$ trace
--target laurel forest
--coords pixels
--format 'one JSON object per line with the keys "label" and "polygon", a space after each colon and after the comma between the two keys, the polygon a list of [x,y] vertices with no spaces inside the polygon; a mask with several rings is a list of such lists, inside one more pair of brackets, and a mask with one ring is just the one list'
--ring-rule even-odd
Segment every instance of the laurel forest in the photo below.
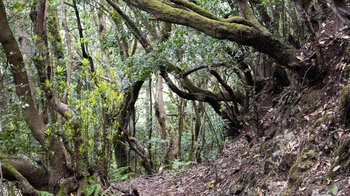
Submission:
{"label": "laurel forest", "polygon": [[[349,23],[350,11],[345,0],[322,1],[314,0],[78,0],[0,0],[0,195],[149,195],[146,188],[140,188],[142,182],[122,188],[120,182],[142,176],[146,178],[203,166],[210,162],[236,168],[235,163],[220,161],[229,148],[238,158],[244,151],[252,153],[257,145],[265,147],[251,156],[252,160],[262,160],[270,157],[262,155],[268,141],[283,141],[274,138],[285,131],[306,130],[307,123],[293,123],[284,129],[283,119],[298,119],[284,115],[295,114],[284,108],[290,103],[304,112],[299,119],[310,120],[307,114],[311,108],[301,105],[303,92],[307,89],[318,89],[331,84],[329,77],[336,79],[333,65],[346,61],[348,52],[345,29]],[[268,195],[279,194],[256,184],[244,185],[228,185],[219,171],[221,167],[215,166],[215,178],[201,179],[208,190],[217,196],[226,186],[224,194],[230,195],[246,191],[244,195],[262,195],[263,188]],[[285,173],[288,185],[284,193],[296,194],[298,178],[293,178],[301,159],[308,148],[310,142],[306,142],[286,165]],[[186,183],[181,183],[165,180],[172,183],[166,188],[172,188],[170,192],[158,190],[155,195],[179,194],[198,195],[190,191],[181,192]],[[349,172],[349,159],[339,158],[331,168],[336,177],[336,170]],[[347,118],[350,99],[345,88],[339,111]],[[350,154],[345,150],[350,142],[340,142],[350,134],[344,130],[339,142],[338,152],[344,157]],[[243,178],[256,178],[244,173],[240,166],[236,173]],[[347,127],[346,119],[336,127]],[[327,52],[331,48],[345,53]],[[332,36],[332,46],[325,40]],[[283,114],[281,120],[270,120]],[[326,126],[315,123],[314,128]]]}

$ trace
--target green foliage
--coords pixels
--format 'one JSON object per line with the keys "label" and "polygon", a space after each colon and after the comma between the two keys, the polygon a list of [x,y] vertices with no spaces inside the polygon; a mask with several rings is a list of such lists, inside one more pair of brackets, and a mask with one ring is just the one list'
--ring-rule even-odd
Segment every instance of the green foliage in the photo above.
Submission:
{"label": "green foliage", "polygon": [[196,2],[198,2],[201,7],[215,14],[220,16],[226,13],[228,13],[232,11],[229,5],[225,3],[224,4],[222,0],[196,0]]}
{"label": "green foliage", "polygon": [[35,190],[35,193],[39,195],[40,196],[54,196],[54,194],[44,191],[41,191]]}
{"label": "green foliage", "polygon": [[332,188],[327,191],[327,194],[320,195],[323,196],[336,196],[338,193],[338,189],[337,185],[334,185]]}
{"label": "green foliage", "polygon": [[98,196],[101,189],[101,185],[96,183],[97,182],[93,181],[92,177],[88,177],[87,180],[87,181],[89,185],[82,190],[82,191],[84,195],[85,196]]}
{"label": "green foliage", "polygon": [[33,138],[30,131],[21,114],[21,110],[26,107],[28,107],[28,104],[21,102],[15,94],[14,87],[11,85],[2,88],[0,83],[0,105],[1,103],[0,112],[0,124],[1,128],[0,131],[0,151],[5,154],[14,155],[26,155],[30,156],[39,149],[39,145],[37,141]]}
{"label": "green foliage", "polygon": [[337,195],[338,193],[338,188],[335,184],[330,190],[331,194],[333,195]]}
{"label": "green foliage", "polygon": [[[66,121],[56,117],[60,115],[56,113],[49,117],[45,134],[49,135],[58,133],[68,140],[68,146],[80,152],[82,156],[88,156],[88,164],[93,165],[100,162],[102,158],[112,151],[115,136],[119,127],[117,120],[124,97],[123,91],[135,81],[148,79],[157,72],[160,65],[167,65],[168,62],[178,67],[184,72],[200,66],[208,66],[208,69],[198,71],[187,77],[198,87],[220,93],[222,89],[216,80],[208,73],[209,69],[218,69],[225,80],[234,90],[245,90],[237,74],[237,66],[228,66],[224,68],[212,68],[213,64],[222,62],[234,65],[242,55],[249,54],[245,59],[250,66],[249,70],[255,71],[260,57],[254,50],[234,44],[226,40],[217,40],[197,31],[187,27],[174,25],[169,38],[165,42],[152,43],[153,52],[147,53],[143,50],[140,44],[136,45],[136,53],[131,56],[135,38],[131,30],[126,26],[122,17],[115,11],[111,12],[112,20],[106,19],[106,32],[101,38],[97,33],[99,24],[95,13],[91,13],[88,6],[96,2],[89,0],[77,0],[79,10],[87,8],[88,12],[80,12],[85,38],[80,38],[77,31],[70,31],[73,41],[73,58],[74,66],[71,83],[68,89],[68,95],[67,104],[73,109],[74,114],[66,115],[73,118]],[[210,107],[205,109],[207,114],[204,119],[205,143],[195,142],[191,144],[194,133],[193,127],[190,127],[190,121],[196,117],[191,116],[191,102],[186,103],[185,114],[178,114],[178,97],[164,85],[164,97],[167,114],[176,114],[169,118],[171,126],[176,130],[178,129],[178,116],[184,115],[184,126],[182,141],[182,161],[174,160],[171,165],[172,169],[186,168],[193,163],[189,153],[192,147],[203,150],[200,154],[202,159],[213,157],[217,154],[224,142],[224,122]],[[15,85],[0,90],[0,95],[8,93],[3,100],[10,100],[5,106],[8,113],[0,117],[0,123],[6,122],[6,126],[0,133],[0,151],[9,154],[24,154],[35,157],[40,150],[39,145],[34,139],[22,116],[20,111],[29,105],[18,100],[15,93]],[[153,131],[152,139],[148,138],[149,125],[146,119],[146,103],[150,102],[145,97],[145,89],[142,89],[137,103],[135,120],[136,136],[144,146],[151,145],[150,151],[153,155],[153,160],[157,166],[164,159],[162,146],[169,144],[168,139],[162,139],[157,131]],[[276,1],[264,0],[261,5],[251,4],[259,17],[259,8],[264,8],[272,20],[274,33],[281,36],[287,35],[284,28],[288,25],[295,27],[292,16],[294,12],[287,12],[285,17],[281,17],[281,12],[276,12],[276,8],[286,7],[291,1]],[[132,10],[123,2],[119,0],[119,5],[126,14],[136,23],[137,27],[150,38],[153,32],[159,33],[161,24],[157,21],[150,21],[151,15],[147,13]],[[56,59],[52,59],[53,78],[44,82],[46,86],[52,88],[60,99],[63,95],[66,87],[67,73],[65,62],[54,63]],[[31,8],[23,1],[5,1],[6,7],[11,13],[11,17],[22,22],[23,30],[30,33],[32,28],[23,25],[31,22],[29,18]],[[238,15],[238,9],[235,5],[231,7],[226,1],[218,0],[196,0],[201,7],[219,16],[229,13],[233,15]],[[135,176],[129,167],[125,167],[117,169],[110,169],[109,174],[111,180],[116,182],[125,180]],[[44,90],[35,82],[35,95],[38,109],[43,110],[47,103]],[[80,43],[85,43],[87,51],[93,58],[96,73],[91,73],[89,59],[81,58]],[[84,195],[97,195],[101,187],[89,180],[89,185],[84,191]],[[68,25],[71,29],[76,29],[76,19],[73,9],[67,9]],[[43,38],[31,32],[29,38],[32,44]],[[45,60],[42,56],[33,55],[32,60],[37,61]],[[153,130],[158,129],[154,114],[152,114]],[[59,5],[57,1],[51,1],[50,5],[55,6]],[[1,60],[0,65],[5,68],[7,64]],[[78,131],[73,128],[75,123],[79,125]],[[35,80],[38,73],[33,68]],[[107,157],[110,164],[114,157]],[[228,54],[227,49],[232,50],[234,54]],[[0,53],[1,59],[5,59],[3,53]],[[77,139],[82,143],[76,144]],[[60,24],[62,18],[58,17]],[[49,47],[54,46],[50,42]],[[104,10],[103,14],[109,13]]]}
{"label": "green foliage", "polygon": [[171,164],[171,169],[176,170],[183,169],[187,169],[192,165],[197,164],[197,162],[191,161],[181,161],[177,159],[175,159]]}
{"label": "green foliage", "polygon": [[111,182],[119,182],[127,180],[135,176],[135,174],[134,173],[130,171],[130,167],[128,165],[127,167],[115,168],[111,168],[108,175]]}

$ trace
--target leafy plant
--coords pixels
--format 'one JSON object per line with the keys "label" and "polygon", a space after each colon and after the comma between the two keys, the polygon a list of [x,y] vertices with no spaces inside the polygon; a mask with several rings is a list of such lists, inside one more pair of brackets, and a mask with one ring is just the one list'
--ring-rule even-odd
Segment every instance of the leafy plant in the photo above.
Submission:
{"label": "leafy plant", "polygon": [[85,196],[89,196],[93,195],[94,196],[98,196],[101,189],[101,185],[94,182],[90,176],[87,180],[89,184],[89,186],[88,186],[82,190],[82,191]]}
{"label": "leafy plant", "polygon": [[335,185],[330,189],[328,190],[327,194],[321,195],[322,196],[336,196],[338,193],[338,189],[337,185]]}
{"label": "leafy plant", "polygon": [[177,170],[182,168],[186,168],[185,169],[190,167],[193,164],[197,164],[195,163],[197,162],[191,161],[184,162],[177,159],[176,159],[172,162],[171,167],[173,170]]}
{"label": "leafy plant", "polygon": [[109,173],[110,181],[113,182],[119,182],[127,180],[133,177],[134,177],[135,174],[132,172],[130,172],[130,167],[128,166],[126,167],[117,168],[113,169],[110,169]]}
{"label": "leafy plant", "polygon": [[41,191],[35,190],[36,191],[34,192],[40,196],[53,196],[55,195],[50,193],[45,191]]}

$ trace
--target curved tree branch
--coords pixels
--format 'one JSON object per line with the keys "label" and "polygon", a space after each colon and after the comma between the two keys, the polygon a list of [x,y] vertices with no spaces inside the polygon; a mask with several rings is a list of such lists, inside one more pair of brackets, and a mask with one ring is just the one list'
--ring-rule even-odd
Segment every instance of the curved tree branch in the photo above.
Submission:
{"label": "curved tree branch", "polygon": [[116,11],[123,17],[126,22],[126,23],[133,31],[133,33],[135,36],[139,41],[144,48],[147,53],[151,52],[153,50],[151,46],[151,45],[146,38],[137,27],[133,21],[119,8],[119,6],[110,0],[106,0],[115,10]]}
{"label": "curved tree branch", "polygon": [[232,89],[221,77],[215,70],[211,70],[210,72],[218,81],[224,88],[229,94],[231,98],[234,105],[235,112],[238,114],[238,108],[237,104],[236,97]]}
{"label": "curved tree branch", "polygon": [[226,22],[214,20],[199,14],[176,8],[174,8],[166,4],[156,0],[123,0],[127,3],[147,12],[152,13],[157,19],[187,26],[194,28],[208,35],[218,39],[226,39],[241,44],[251,46],[259,51],[269,55],[277,60],[282,65],[293,70],[299,71],[301,69],[298,65],[299,61],[296,57],[294,48],[284,43],[276,38],[271,34],[246,25],[235,23]]}
{"label": "curved tree branch", "polygon": [[93,60],[91,56],[87,53],[87,48],[85,46],[85,42],[83,33],[83,29],[81,23],[78,7],[77,8],[76,0],[73,0],[73,6],[75,13],[77,21],[78,28],[80,40],[80,43],[82,51],[83,57],[89,60],[90,68],[92,73],[96,71],[95,70]]}
{"label": "curved tree branch", "polygon": [[160,66],[159,70],[160,68],[161,75],[168,85],[170,89],[182,98],[189,100],[195,100],[203,102],[207,102],[210,106],[211,105],[215,112],[223,118],[223,119],[228,121],[226,128],[228,132],[226,133],[230,136],[234,136],[238,135],[238,130],[242,128],[241,124],[234,113],[226,110],[230,108],[227,108],[224,110],[222,110],[222,104],[220,104],[218,99],[210,94],[202,93],[188,93],[181,90],[175,85],[169,77],[166,70],[165,66]]}
{"label": "curved tree branch", "polygon": [[210,12],[202,8],[196,4],[192,2],[185,0],[170,0],[170,1],[179,5],[181,5],[199,14],[208,18],[220,21],[226,20],[222,18],[221,18]]}

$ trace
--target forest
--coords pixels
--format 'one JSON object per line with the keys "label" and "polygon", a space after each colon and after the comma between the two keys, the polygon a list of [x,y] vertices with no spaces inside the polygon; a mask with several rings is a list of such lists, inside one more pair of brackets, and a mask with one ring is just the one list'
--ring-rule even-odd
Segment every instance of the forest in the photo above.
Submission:
{"label": "forest", "polygon": [[0,195],[48,196],[113,195],[135,196],[144,195],[299,195],[322,196],[350,195],[350,0],[0,0]]}

